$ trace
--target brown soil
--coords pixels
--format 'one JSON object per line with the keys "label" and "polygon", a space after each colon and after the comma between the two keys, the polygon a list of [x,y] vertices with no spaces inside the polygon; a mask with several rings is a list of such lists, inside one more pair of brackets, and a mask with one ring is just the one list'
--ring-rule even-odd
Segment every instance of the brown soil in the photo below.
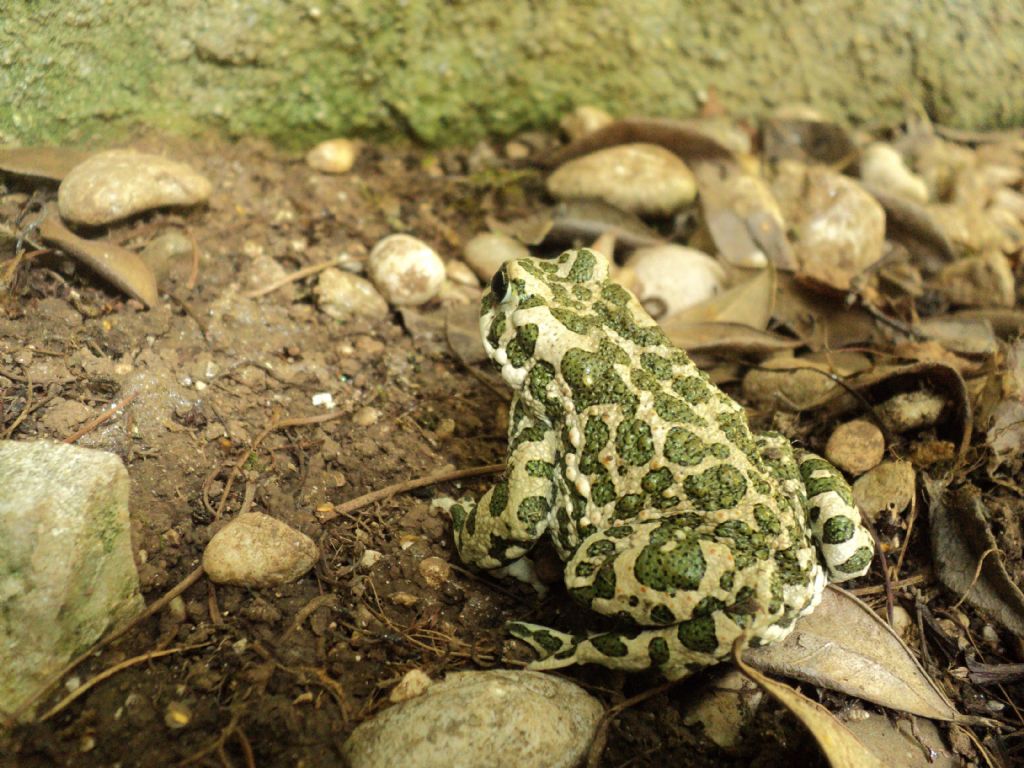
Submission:
{"label": "brown soil", "polygon": [[[476,170],[474,153],[462,150],[430,155],[418,149],[368,148],[349,175],[324,176],[262,144],[179,143],[145,140],[136,145],[187,160],[214,180],[216,191],[207,208],[181,213],[154,213],[108,230],[104,236],[135,249],[169,226],[193,236],[202,258],[194,290],[187,287],[190,265],[184,258],[162,285],[161,304],[148,311],[59,258],[42,254],[20,272],[0,323],[0,374],[12,382],[3,389],[0,433],[18,420],[13,439],[64,438],[128,392],[140,393],[120,414],[77,441],[122,456],[132,479],[133,538],[146,601],[155,601],[197,567],[209,538],[244,506],[271,514],[315,538],[322,554],[313,574],[278,589],[248,590],[200,581],[184,593],[184,613],[166,610],[145,621],[73,672],[81,683],[124,659],[160,649],[180,650],[117,673],[47,721],[18,728],[0,741],[1,763],[23,766],[289,765],[316,768],[341,764],[340,745],[356,725],[388,704],[388,691],[412,668],[436,678],[452,670],[518,665],[530,655],[504,635],[504,620],[542,616],[550,624],[579,628],[584,621],[557,588],[542,605],[528,587],[467,572],[454,555],[448,521],[431,511],[429,499],[461,490],[455,482],[401,494],[322,523],[333,507],[377,488],[441,471],[502,461],[506,397],[455,360],[444,337],[441,307],[399,314],[379,323],[333,321],[315,308],[309,278],[253,300],[237,297],[277,275],[346,253],[359,260],[378,239],[395,231],[411,231],[452,259],[491,213],[511,219],[542,199],[540,176]],[[681,721],[680,706],[705,680],[704,674],[627,710],[611,727],[602,766],[820,764],[816,750],[792,718],[774,706],[765,708],[741,750],[726,754]],[[611,705],[657,684],[656,678],[583,667],[568,674]],[[275,429],[280,420],[326,414],[310,400],[318,392],[332,392],[340,418],[316,424]],[[437,588],[425,581],[418,564],[430,555],[451,563],[451,577]],[[0,219],[10,223],[27,205],[24,195],[1,197]],[[12,189],[52,197],[53,188],[32,185]],[[63,687],[44,700],[40,713],[66,693]],[[489,478],[461,482],[461,487],[481,490]],[[362,564],[370,549],[383,555],[372,567]],[[168,727],[175,712],[185,727]]]}

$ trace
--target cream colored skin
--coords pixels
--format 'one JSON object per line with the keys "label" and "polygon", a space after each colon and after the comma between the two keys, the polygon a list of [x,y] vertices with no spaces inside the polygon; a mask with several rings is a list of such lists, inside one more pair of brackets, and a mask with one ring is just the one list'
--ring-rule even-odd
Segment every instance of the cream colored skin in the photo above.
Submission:
{"label": "cream colored skin", "polygon": [[585,249],[563,253],[557,260],[519,259],[505,263],[482,301],[481,329],[487,351],[513,389],[507,476],[479,500],[439,500],[452,516],[458,550],[464,562],[487,570],[517,565],[546,531],[565,563],[565,583],[571,595],[592,610],[619,619],[622,628],[581,637],[514,621],[509,631],[535,648],[542,658],[531,666],[546,669],[587,662],[630,671],[654,667],[673,680],[726,657],[735,639],[746,632],[754,646],[787,636],[796,618],[814,609],[827,580],[819,555],[834,582],[864,574],[870,565],[872,541],[853,503],[849,487],[835,467],[813,454],[797,451],[780,434],[751,434],[743,408],[713,385],[665,336],[630,293],[608,279],[608,263],[600,254]]}

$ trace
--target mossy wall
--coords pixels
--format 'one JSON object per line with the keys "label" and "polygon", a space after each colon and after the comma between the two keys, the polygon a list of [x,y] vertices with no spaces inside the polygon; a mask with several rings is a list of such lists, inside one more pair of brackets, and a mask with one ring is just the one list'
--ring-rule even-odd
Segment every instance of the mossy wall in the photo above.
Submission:
{"label": "mossy wall", "polygon": [[898,119],[907,103],[923,106],[937,120],[960,127],[997,127],[1024,124],[1024,4],[983,0],[971,4],[944,0],[701,0],[609,0],[602,2],[499,0],[367,0],[291,2],[287,0],[167,0],[157,3],[104,0],[3,0],[0,9],[0,141],[28,143],[104,141],[143,128],[189,133],[213,129],[232,135],[262,135],[286,145],[301,146],[330,135],[410,136],[429,143],[452,143],[549,124],[576,103],[598,104],[617,114],[693,115],[710,91],[734,115],[755,115],[782,103],[806,102],[833,116],[874,124]]}

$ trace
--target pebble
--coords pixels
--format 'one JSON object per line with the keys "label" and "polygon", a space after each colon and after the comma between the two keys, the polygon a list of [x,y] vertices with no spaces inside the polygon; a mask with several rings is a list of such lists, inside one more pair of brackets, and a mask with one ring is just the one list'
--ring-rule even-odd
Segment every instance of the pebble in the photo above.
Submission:
{"label": "pebble", "polygon": [[576,107],[573,111],[563,116],[559,122],[560,127],[570,141],[575,141],[606,126],[615,121],[612,116],[604,110],[590,105],[582,105]]}
{"label": "pebble", "polygon": [[187,270],[191,262],[193,244],[190,238],[178,228],[171,228],[159,234],[148,243],[138,255],[154,274],[158,284],[164,282],[176,267],[183,267]]}
{"label": "pebble", "polygon": [[356,161],[361,149],[361,143],[345,138],[337,138],[322,142],[311,149],[305,156],[306,164],[315,170],[326,173],[341,174],[350,170]]}
{"label": "pebble", "polygon": [[318,549],[312,539],[281,521],[262,513],[246,513],[238,516],[213,536],[203,553],[203,566],[211,582],[257,588],[285,584],[296,580],[310,570],[318,558]]}
{"label": "pebble", "polygon": [[946,404],[945,399],[939,395],[919,390],[895,395],[877,407],[877,411],[885,418],[892,429],[900,433],[932,426],[938,421]]}
{"label": "pebble", "polygon": [[1012,268],[1007,257],[997,250],[990,250],[982,254],[964,257],[943,268],[937,277],[938,287],[951,303],[962,306],[977,307],[1013,307],[1016,299],[1015,282]]}
{"label": "pebble", "polygon": [[679,157],[661,146],[639,143],[614,146],[568,161],[553,172],[547,180],[547,190],[556,199],[598,198],[623,210],[641,215],[658,216],[669,216],[693,202],[698,192],[694,175]]}
{"label": "pebble", "polygon": [[449,280],[458,285],[478,288],[480,283],[476,275],[473,271],[465,262],[453,259],[446,263],[446,274]]}
{"label": "pebble", "polygon": [[604,710],[600,702],[573,683],[558,677],[530,671],[495,670],[450,673],[444,681],[433,683],[419,696],[392,706],[356,727],[341,749],[351,768],[471,768],[497,768],[519,765],[535,765],[550,768],[572,768],[583,758]]}
{"label": "pebble", "polygon": [[352,419],[353,423],[361,427],[367,427],[376,424],[380,417],[381,413],[378,409],[370,406],[365,406],[356,411]]}
{"label": "pebble", "polygon": [[89,226],[100,226],[150,209],[168,206],[191,206],[207,201],[213,188],[208,180],[189,166],[160,156],[122,149],[116,149],[95,154],[71,170],[60,185],[58,192],[58,203],[61,217],[68,221]]}
{"label": "pebble", "polygon": [[[760,406],[774,408],[788,412],[799,412],[813,408],[825,401],[838,389],[838,385],[827,375],[822,374],[831,370],[828,365],[785,356],[767,359],[759,369],[751,369],[743,379],[742,390],[745,397]],[[774,372],[773,368],[787,369]]]}
{"label": "pebble", "polygon": [[383,553],[379,551],[371,549],[366,549],[361,557],[359,564],[360,567],[367,569],[371,568],[383,558]]}
{"label": "pebble", "polygon": [[857,419],[840,425],[832,433],[826,445],[825,455],[835,466],[853,476],[859,476],[879,464],[884,456],[885,442],[882,432],[876,425],[867,420]]}
{"label": "pebble", "polygon": [[429,586],[436,589],[446,582],[450,578],[451,570],[450,564],[442,558],[433,556],[422,559],[418,565],[418,569],[425,583]]}
{"label": "pebble", "polygon": [[849,291],[853,280],[878,261],[883,254],[885,235],[885,214],[881,205],[854,180],[821,167],[815,167],[807,171],[803,218],[795,223],[799,236],[796,251],[800,274],[841,291]]}
{"label": "pebble", "polygon": [[677,244],[666,244],[641,248],[635,251],[625,264],[632,272],[632,290],[654,319],[669,316],[712,297],[724,289],[727,278],[725,270],[721,264],[712,257],[698,250]]}
{"label": "pebble", "polygon": [[388,304],[370,281],[352,273],[332,267],[320,273],[314,292],[318,308],[327,315],[340,321],[345,321],[360,317],[375,320],[386,318],[390,311]]}
{"label": "pebble", "polygon": [[414,698],[424,693],[433,682],[429,676],[421,670],[415,668],[408,671],[389,693],[389,701],[397,703]]}
{"label": "pebble", "polygon": [[443,284],[446,276],[444,263],[433,249],[421,240],[406,234],[393,234],[379,241],[370,252],[367,263],[369,277],[390,304],[400,306],[419,306],[429,301],[437,295]]}
{"label": "pebble", "polygon": [[928,186],[922,178],[911,171],[906,165],[901,154],[890,145],[882,142],[871,143],[863,152],[860,161],[860,177],[866,182],[898,196],[920,204],[925,204],[928,200]]}
{"label": "pebble", "polygon": [[888,460],[880,463],[857,479],[852,488],[855,503],[868,520],[873,522],[879,518],[882,512],[886,512],[893,516],[897,515],[909,506],[913,499],[916,487],[916,478],[912,464],[906,461]]}
{"label": "pebble", "polygon": [[913,618],[907,610],[901,605],[897,603],[893,605],[892,628],[895,633],[902,639],[907,640],[914,624]]}
{"label": "pebble", "polygon": [[189,725],[192,720],[192,715],[191,710],[186,703],[173,701],[167,705],[164,716],[164,721],[168,728],[175,730],[183,728]]}
{"label": "pebble", "polygon": [[474,236],[465,244],[463,256],[465,261],[481,280],[488,282],[507,260],[529,257],[530,253],[526,246],[514,238],[504,234],[491,232],[485,232]]}

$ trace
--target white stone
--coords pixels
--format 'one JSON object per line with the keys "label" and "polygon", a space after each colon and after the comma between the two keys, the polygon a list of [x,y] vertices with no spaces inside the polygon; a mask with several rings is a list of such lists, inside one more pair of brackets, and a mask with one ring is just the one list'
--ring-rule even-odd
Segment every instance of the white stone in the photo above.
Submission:
{"label": "white stone", "polygon": [[388,304],[372,284],[367,280],[350,272],[331,267],[320,273],[314,292],[318,308],[327,315],[341,321],[345,321],[360,317],[375,320],[384,319],[390,312]]}
{"label": "white stone", "polygon": [[529,250],[517,240],[501,233],[485,232],[475,236],[468,241],[464,248],[464,258],[466,262],[479,278],[485,281],[490,281],[493,276],[506,261],[530,256]]}
{"label": "white stone", "polygon": [[250,587],[263,587],[280,585],[294,581],[310,570],[318,556],[318,549],[312,539],[281,521],[262,513],[244,513],[231,521],[210,540],[203,555],[203,567],[212,582]]}
{"label": "white stone", "polygon": [[880,142],[869,145],[863,152],[860,161],[860,176],[864,181],[892,194],[922,204],[928,202],[928,187],[924,180],[909,169],[898,151],[890,145]]}
{"label": "white stone", "polygon": [[559,125],[569,139],[574,141],[598,130],[613,122],[614,118],[607,112],[597,107],[582,104],[561,118]]}
{"label": "white stone", "polygon": [[695,177],[683,160],[669,150],[657,145],[638,143],[613,146],[566,162],[552,173],[547,180],[547,188],[550,194],[558,199],[597,198],[621,209],[641,215],[667,216],[692,203],[696,199],[697,189]]}
{"label": "white stone", "polygon": [[644,306],[656,318],[669,316],[718,294],[725,286],[727,275],[722,265],[712,257],[698,250],[675,244],[664,244],[637,249],[625,263],[632,273],[633,291]]}
{"label": "white stone", "polygon": [[357,159],[361,149],[360,142],[345,138],[337,138],[322,142],[311,149],[307,154],[305,159],[308,165],[315,170],[327,173],[338,174],[344,173],[350,170]]}
{"label": "white stone", "polygon": [[404,234],[396,234],[384,238],[375,245],[368,258],[367,267],[370,279],[388,302],[397,306],[417,306],[426,303],[437,295],[443,284],[446,276],[444,263],[432,248],[417,238]]}
{"label": "white stone", "polygon": [[95,154],[71,170],[63,180],[58,191],[58,201],[61,217],[68,221],[93,226],[103,225],[150,209],[167,206],[189,206],[204,202],[209,198],[212,188],[208,180],[189,166],[160,156],[122,149],[116,149]]}
{"label": "white stone", "polygon": [[544,766],[548,768],[571,768],[579,763],[588,747],[604,709],[600,703],[581,688],[562,678],[529,671],[494,670],[483,672],[451,672],[444,681],[433,683],[419,696],[390,707],[357,727],[341,749],[352,768],[504,768],[508,766]]}
{"label": "white stone", "polygon": [[132,617],[144,608],[139,592],[138,577],[132,555],[128,504],[129,478],[122,461],[114,454],[46,441],[1,441],[0,450],[0,660],[0,715],[12,714],[53,673],[100,638],[111,627]]}

